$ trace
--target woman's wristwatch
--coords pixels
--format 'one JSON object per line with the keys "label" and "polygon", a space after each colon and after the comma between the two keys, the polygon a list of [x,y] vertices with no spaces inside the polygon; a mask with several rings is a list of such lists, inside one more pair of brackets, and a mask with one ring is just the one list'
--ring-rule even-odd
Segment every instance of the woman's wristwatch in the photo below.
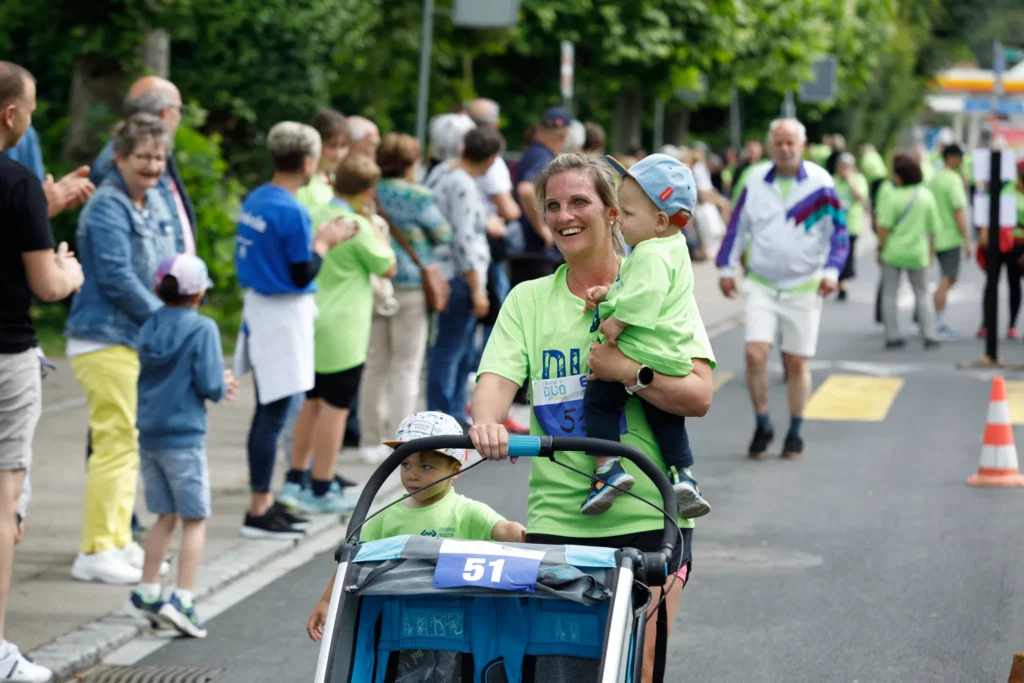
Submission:
{"label": "woman's wristwatch", "polygon": [[650,385],[654,379],[654,373],[652,369],[645,365],[641,365],[636,374],[635,379],[635,384],[631,386],[626,386],[625,389],[631,396],[638,391],[643,389]]}

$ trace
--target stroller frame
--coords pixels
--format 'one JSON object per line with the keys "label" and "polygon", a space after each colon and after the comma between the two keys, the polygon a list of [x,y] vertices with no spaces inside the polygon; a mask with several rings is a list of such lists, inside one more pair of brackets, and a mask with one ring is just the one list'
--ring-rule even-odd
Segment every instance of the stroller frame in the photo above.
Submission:
{"label": "stroller frame", "polygon": [[[666,475],[638,450],[626,444],[598,439],[525,436],[509,436],[509,457],[546,457],[553,460],[557,451],[582,451],[627,459],[654,482],[661,495],[665,521],[661,546],[656,552],[642,552],[634,548],[614,549],[614,570],[608,565],[612,578],[607,587],[610,592],[597,681],[601,683],[640,681],[644,654],[644,639],[651,597],[650,586],[664,586],[669,576],[679,568],[672,559],[681,536],[676,521],[678,514],[676,496]],[[347,540],[334,553],[338,564],[315,675],[314,683],[338,683],[352,680],[358,631],[357,627],[362,601],[360,591],[373,579],[368,576],[360,587],[353,584],[359,569],[355,559],[360,550],[359,533],[375,496],[389,476],[410,455],[417,452],[449,448],[474,448],[466,436],[438,436],[413,440],[400,445],[374,472],[363,489],[349,522]],[[523,597],[522,593],[479,588],[483,596],[498,599]],[[505,543],[494,546],[549,551],[547,546]],[[637,608],[634,598],[645,593],[646,603]]]}

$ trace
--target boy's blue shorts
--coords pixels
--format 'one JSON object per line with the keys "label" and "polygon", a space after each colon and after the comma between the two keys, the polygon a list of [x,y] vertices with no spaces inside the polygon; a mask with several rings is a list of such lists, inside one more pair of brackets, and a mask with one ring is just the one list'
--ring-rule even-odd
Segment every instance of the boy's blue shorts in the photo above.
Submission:
{"label": "boy's blue shorts", "polygon": [[211,500],[209,476],[205,448],[199,447],[188,449],[140,449],[140,455],[146,505],[150,512],[158,515],[177,514],[184,520],[207,519],[211,513]]}

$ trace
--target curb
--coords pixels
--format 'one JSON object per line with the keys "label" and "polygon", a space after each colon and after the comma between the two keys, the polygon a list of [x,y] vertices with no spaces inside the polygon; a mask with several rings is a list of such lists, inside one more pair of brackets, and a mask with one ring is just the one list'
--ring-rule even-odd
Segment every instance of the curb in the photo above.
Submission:
{"label": "curb", "polygon": [[[37,662],[53,671],[52,683],[69,680],[73,675],[97,664],[109,653],[148,631],[150,625],[126,606],[109,614],[87,623],[75,630],[61,635],[26,655]],[[347,516],[339,520],[339,516],[332,515],[312,519],[305,538],[291,541],[269,540],[247,540],[237,548],[222,555],[201,568],[194,592],[196,602],[210,596],[258,568],[308,542],[327,531],[347,522]],[[377,496],[390,497],[394,487],[386,486],[379,490]],[[125,586],[126,592],[131,590],[131,586]]]}

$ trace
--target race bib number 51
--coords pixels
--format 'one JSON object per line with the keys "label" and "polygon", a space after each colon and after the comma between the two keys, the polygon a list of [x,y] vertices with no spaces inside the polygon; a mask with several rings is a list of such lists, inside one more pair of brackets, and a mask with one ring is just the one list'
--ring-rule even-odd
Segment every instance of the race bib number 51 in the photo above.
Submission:
{"label": "race bib number 51", "polygon": [[479,541],[466,541],[445,539],[439,552],[433,579],[433,587],[438,589],[464,587],[468,586],[520,592],[534,592],[539,567],[545,552],[503,546],[498,544]]}
{"label": "race bib number 51", "polygon": [[[584,397],[587,381],[586,375],[581,374],[567,377],[532,381],[532,400],[534,413],[541,427],[549,436],[562,437],[587,437],[584,413]],[[620,419],[620,434],[628,433],[624,412]]]}

